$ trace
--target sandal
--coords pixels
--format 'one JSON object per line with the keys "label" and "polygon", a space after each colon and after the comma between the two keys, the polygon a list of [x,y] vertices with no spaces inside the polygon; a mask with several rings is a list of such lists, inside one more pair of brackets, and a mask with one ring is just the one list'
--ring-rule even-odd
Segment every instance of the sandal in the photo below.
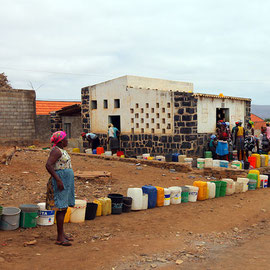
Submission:
{"label": "sandal", "polygon": [[56,245],[67,246],[71,246],[72,244],[67,240],[65,241],[56,241],[55,243]]}
{"label": "sandal", "polygon": [[65,234],[65,236],[64,236],[66,240],[70,241],[74,241],[74,239],[72,235],[70,234]]}

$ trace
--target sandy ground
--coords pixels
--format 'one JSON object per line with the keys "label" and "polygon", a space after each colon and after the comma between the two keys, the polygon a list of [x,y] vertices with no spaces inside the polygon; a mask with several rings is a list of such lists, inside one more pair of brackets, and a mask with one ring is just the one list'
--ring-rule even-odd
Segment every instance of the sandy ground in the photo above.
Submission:
{"label": "sandy ground", "polygon": [[[268,254],[270,235],[269,223],[270,211],[270,189],[262,189],[216,199],[157,208],[148,210],[101,217],[79,224],[65,224],[65,230],[74,235],[75,239],[71,247],[63,247],[55,245],[56,226],[44,227],[39,227],[32,229],[19,229],[15,231],[0,231],[0,269],[52,269],[59,267],[66,269],[213,269],[269,269],[270,261]],[[206,178],[192,172],[187,174],[179,173],[173,173],[168,170],[146,166],[142,166],[142,170],[138,170],[136,165],[117,161],[108,161],[73,155],[72,162],[74,170],[102,170],[111,171],[113,176],[112,184],[105,180],[76,180],[76,198],[91,200],[115,192],[126,195],[127,187],[140,187],[146,184],[158,185],[165,187],[176,185],[192,184],[193,180],[201,180]],[[0,165],[0,204],[4,206],[18,206],[23,203],[36,203],[44,201],[47,181],[49,176],[45,169],[45,163],[48,155],[47,151],[39,152],[22,151],[17,152],[9,166]],[[37,239],[37,245],[24,247],[24,242]]]}

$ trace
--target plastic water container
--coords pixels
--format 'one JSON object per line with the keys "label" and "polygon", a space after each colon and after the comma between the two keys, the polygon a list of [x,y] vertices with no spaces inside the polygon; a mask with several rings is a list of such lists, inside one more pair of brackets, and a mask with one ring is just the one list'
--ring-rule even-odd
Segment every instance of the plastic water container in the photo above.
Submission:
{"label": "plastic water container", "polygon": [[269,162],[269,156],[267,155],[265,155],[266,160],[265,163],[266,168],[267,167]]}
{"label": "plastic water container", "polygon": [[243,192],[243,187],[244,183],[240,182],[234,182],[235,184],[235,193],[239,193]]}
{"label": "plastic water container", "polygon": [[[250,169],[249,174],[257,174],[258,178],[257,176],[257,182],[258,180],[257,184],[257,188],[260,188],[260,171],[258,170],[251,170]],[[253,177],[252,179],[254,179]]]}
{"label": "plastic water container", "polygon": [[178,162],[178,158],[179,154],[178,153],[174,153],[173,155],[172,153],[172,162]]}
{"label": "plastic water container", "polygon": [[104,153],[104,148],[102,147],[97,147],[96,149],[97,155],[100,155]]}
{"label": "plastic water container", "polygon": [[91,220],[95,219],[98,206],[98,204],[94,203],[88,202],[86,208],[85,220]]}
{"label": "plastic water container", "polygon": [[220,160],[213,160],[213,167],[220,167]]}
{"label": "plastic water container", "polygon": [[78,148],[73,148],[72,151],[74,153],[80,153],[80,149]]}
{"label": "plastic water container", "polygon": [[20,209],[16,207],[3,207],[0,223],[0,229],[3,230],[15,230],[19,228],[20,221],[20,217],[21,209]]}
{"label": "plastic water container", "polygon": [[181,194],[181,203],[186,203],[188,202],[189,192],[189,188],[185,186],[181,186],[182,193]]}
{"label": "plastic water container", "polygon": [[270,155],[268,155],[268,166],[270,166]]}
{"label": "plastic water container", "polygon": [[194,181],[193,184],[193,186],[195,186],[199,188],[197,200],[206,200],[208,195],[208,189],[207,182],[201,181]]}
{"label": "plastic water container", "polygon": [[143,193],[149,194],[148,195],[148,209],[154,208],[156,206],[157,200],[157,191],[156,187],[150,185],[146,185],[142,187]]}
{"label": "plastic water container", "polygon": [[216,190],[216,186],[215,184],[211,182],[207,182],[209,192],[208,197],[210,199],[211,199],[215,198]]}
{"label": "plastic water container", "polygon": [[171,204],[180,204],[181,202],[181,191],[182,191],[180,187],[176,186],[171,186],[173,187],[169,187],[169,188],[171,192]]}
{"label": "plastic water container", "polygon": [[185,158],[184,161],[184,163],[188,164],[191,169],[192,167],[193,158]]}
{"label": "plastic water container", "polygon": [[261,167],[265,167],[266,166],[265,162],[266,164],[266,159],[265,155],[260,155]]}
{"label": "plastic water container", "polygon": [[80,223],[85,221],[86,204],[87,204],[86,200],[75,200],[75,206],[73,207],[71,207],[70,222],[73,223]]}
{"label": "plastic water container", "polygon": [[143,159],[148,160],[146,159],[151,156],[150,155],[149,153],[145,153],[142,155]]}
{"label": "plastic water container", "polygon": [[92,148],[88,148],[90,149],[85,149],[85,153],[90,154],[94,153],[92,152]]}
{"label": "plastic water container", "polygon": [[116,156],[118,157],[120,157],[125,154],[124,153],[123,151],[117,151]]}
{"label": "plastic water container", "polygon": [[220,197],[220,193],[221,181],[210,181],[215,184],[215,198],[216,198]]}
{"label": "plastic water container", "polygon": [[220,181],[221,184],[220,189],[220,197],[224,197],[226,194],[227,184],[228,183],[224,181]]}
{"label": "plastic water container", "polygon": [[191,202],[196,202],[197,200],[197,199],[199,188],[194,186],[187,185],[185,186],[189,188],[189,194],[188,201]]}
{"label": "plastic water container", "polygon": [[198,158],[197,161],[197,168],[200,169],[204,169],[205,165],[205,159],[201,158]]}
{"label": "plastic water container", "polygon": [[260,168],[261,164],[261,159],[259,154],[252,154],[251,156],[256,158],[256,168]]}
{"label": "plastic water container", "polygon": [[204,157],[207,158],[212,158],[212,152],[210,151],[205,151],[204,153]]}
{"label": "plastic water container", "polygon": [[170,205],[170,202],[171,190],[167,188],[164,188],[164,206],[166,206]]}
{"label": "plastic water container", "polygon": [[166,154],[165,157],[165,161],[168,162],[172,162],[172,154]]}
{"label": "plastic water container", "polygon": [[184,161],[186,157],[186,155],[179,155],[178,158],[178,162],[184,163]]}
{"label": "plastic water container", "polygon": [[106,216],[111,214],[112,210],[112,204],[111,199],[106,197],[102,197],[102,198],[97,199],[101,204],[102,207],[100,208],[102,209],[101,214],[102,216]]}
{"label": "plastic water container", "polygon": [[98,200],[94,200],[93,203],[96,203],[98,206],[96,212],[96,216],[101,216],[102,214],[102,203]]}
{"label": "plastic water container", "polygon": [[112,151],[105,151],[105,155],[108,156],[112,156]]}
{"label": "plastic water container", "polygon": [[256,180],[257,184],[256,188],[257,187],[258,189],[258,184],[260,187],[260,180],[258,180],[258,175],[254,173],[249,173],[247,177],[249,180]]}
{"label": "plastic water container", "polygon": [[155,158],[156,160],[165,162],[165,156],[156,156]]}
{"label": "plastic water container", "polygon": [[226,194],[227,195],[233,195],[231,194],[235,193],[235,185],[234,180],[230,179],[223,179],[221,180],[227,183]]}
{"label": "plastic water container", "polygon": [[143,192],[141,188],[128,188],[127,193],[127,197],[131,197],[132,199],[131,211],[132,210],[142,210],[143,198]]}
{"label": "plastic water container", "polygon": [[266,175],[260,175],[260,187],[263,188],[267,188],[268,180],[268,176]]}
{"label": "plastic water container", "polygon": [[95,149],[93,149],[92,154],[97,154],[97,150]]}
{"label": "plastic water container", "polygon": [[257,181],[253,179],[250,179],[248,185],[248,190],[255,190],[257,185]]}
{"label": "plastic water container", "polygon": [[237,160],[238,159],[237,150],[233,150],[233,160]]}
{"label": "plastic water container", "polygon": [[54,224],[54,219],[55,211],[53,210],[47,210],[46,208],[46,204],[45,202],[43,203],[39,203],[37,204],[39,208],[38,215],[37,224],[43,226],[49,226]]}
{"label": "plastic water container", "polygon": [[20,227],[25,228],[32,228],[36,227],[37,223],[38,214],[39,208],[39,206],[34,204],[23,204],[18,207],[21,209],[20,222]]}
{"label": "plastic water container", "polygon": [[213,159],[211,158],[205,158],[205,168],[212,168],[213,166]]}
{"label": "plastic water container", "polygon": [[164,206],[164,188],[156,186],[157,192],[157,199],[156,206],[161,207],[159,206]]}
{"label": "plastic water container", "polygon": [[237,169],[242,169],[242,163],[240,161],[236,160],[234,162],[233,160],[231,164],[237,167]]}
{"label": "plastic water container", "polygon": [[255,169],[256,167],[256,157],[252,156],[251,156],[249,158],[248,156],[248,161],[250,164],[250,169]]}
{"label": "plastic water container", "polygon": [[112,199],[111,200],[111,214],[120,214],[122,213],[123,201],[123,197],[125,197],[121,194],[115,193],[111,193],[113,194],[108,194],[108,198]]}
{"label": "plastic water container", "polygon": [[249,179],[247,178],[237,178],[237,182],[242,183],[243,183],[242,192],[246,192],[248,189],[248,185]]}
{"label": "plastic water container", "polygon": [[144,210],[148,209],[148,194],[143,194],[142,201],[142,210]]}
{"label": "plastic water container", "polygon": [[229,167],[229,161],[224,160],[220,160],[220,167],[227,168]]}
{"label": "plastic water container", "polygon": [[150,157],[152,156],[148,157],[147,156],[147,160],[154,160],[154,157]]}

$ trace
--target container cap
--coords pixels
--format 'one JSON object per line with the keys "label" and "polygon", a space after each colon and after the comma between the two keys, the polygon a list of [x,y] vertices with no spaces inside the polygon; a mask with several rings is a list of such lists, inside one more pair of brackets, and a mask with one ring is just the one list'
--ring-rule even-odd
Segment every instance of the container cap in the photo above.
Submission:
{"label": "container cap", "polygon": [[36,212],[40,210],[39,206],[34,204],[23,204],[18,207],[24,212]]}

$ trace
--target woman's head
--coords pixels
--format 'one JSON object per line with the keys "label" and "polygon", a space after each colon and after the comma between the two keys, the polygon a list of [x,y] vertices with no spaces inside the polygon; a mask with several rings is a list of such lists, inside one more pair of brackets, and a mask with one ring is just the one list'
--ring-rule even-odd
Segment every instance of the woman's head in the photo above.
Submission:
{"label": "woman's head", "polygon": [[111,122],[108,126],[108,128],[114,127],[113,126],[113,124]]}
{"label": "woman's head", "polygon": [[68,141],[66,137],[66,133],[63,131],[56,131],[58,132],[54,132],[51,137],[51,143],[53,143],[53,147],[54,147],[61,144],[62,147],[66,147],[68,143]]}

